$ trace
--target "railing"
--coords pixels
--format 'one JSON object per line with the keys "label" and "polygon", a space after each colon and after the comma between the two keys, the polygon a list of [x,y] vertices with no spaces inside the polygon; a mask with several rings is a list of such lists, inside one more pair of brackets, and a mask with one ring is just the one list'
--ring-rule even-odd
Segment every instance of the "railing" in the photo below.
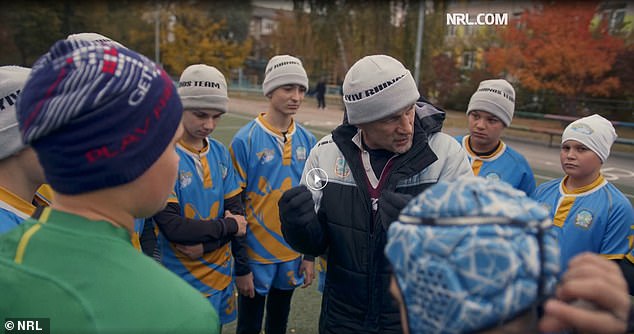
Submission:
{"label": "railing", "polygon": [[[552,147],[554,137],[563,135],[563,129],[549,128],[548,127],[532,126],[516,125],[510,124],[509,129],[539,133],[549,135],[549,147]],[[578,119],[578,117],[569,116],[552,114],[544,114],[529,112],[521,112],[517,111],[515,115],[523,118],[544,119],[557,120],[561,122],[561,127],[565,128],[570,123]],[[634,128],[634,122],[610,121],[614,126]],[[634,139],[630,138],[622,138],[618,137],[615,142],[616,143],[634,146]]]}

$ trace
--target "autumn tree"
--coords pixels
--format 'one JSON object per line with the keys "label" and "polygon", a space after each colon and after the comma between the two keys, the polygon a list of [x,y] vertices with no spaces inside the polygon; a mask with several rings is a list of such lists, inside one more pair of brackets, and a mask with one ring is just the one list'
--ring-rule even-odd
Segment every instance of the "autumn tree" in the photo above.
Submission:
{"label": "autumn tree", "polygon": [[229,79],[231,70],[242,66],[251,49],[251,40],[247,39],[243,42],[238,41],[228,32],[226,19],[213,19],[203,5],[198,6],[196,2],[183,3],[178,2],[169,6],[162,14],[161,45],[162,62],[167,71],[173,75],[178,75],[189,65],[199,63],[209,64],[216,67]]}
{"label": "autumn tree", "polygon": [[634,99],[634,44],[631,44],[624,47],[618,55],[617,55],[612,74],[618,77],[621,85],[617,92],[617,96],[624,98]]}
{"label": "autumn tree", "polygon": [[431,59],[432,68],[430,72],[424,72],[424,76],[428,78],[434,77],[436,80],[430,80],[428,79],[424,81],[427,85],[427,97],[444,106],[455,108],[456,106],[451,106],[447,105],[450,97],[460,78],[460,74],[455,65],[455,61],[450,56],[441,53]]}
{"label": "autumn tree", "polygon": [[543,3],[537,8],[525,11],[517,22],[513,22],[502,34],[502,46],[489,49],[485,56],[490,71],[500,75],[507,74],[517,80],[521,86],[531,91],[550,91],[564,97],[566,113],[575,113],[578,98],[588,96],[610,96],[620,85],[619,79],[611,73],[617,55],[623,46],[623,41],[608,34],[604,24],[593,25],[597,4],[592,2],[581,2],[571,3],[567,2],[549,3]]}

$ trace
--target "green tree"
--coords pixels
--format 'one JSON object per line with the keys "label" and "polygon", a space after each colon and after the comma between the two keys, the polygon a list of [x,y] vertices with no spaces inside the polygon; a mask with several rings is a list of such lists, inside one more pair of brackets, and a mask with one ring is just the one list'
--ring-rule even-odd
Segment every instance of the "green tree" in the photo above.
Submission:
{"label": "green tree", "polygon": [[[0,11],[0,42],[3,46],[3,51],[0,55],[0,62],[4,64],[16,64],[30,67],[34,61],[49,49],[55,41],[66,38],[70,34],[85,32],[96,32],[111,38],[137,51],[150,56],[153,50],[153,27],[149,19],[144,18],[154,7],[150,1],[121,0],[114,2],[108,2],[97,0],[82,1],[76,0],[63,0],[55,2],[47,1],[23,1],[19,2],[2,0],[2,11]],[[134,31],[148,31],[147,38],[143,39],[135,39]]]}
{"label": "green tree", "polygon": [[0,4],[2,11],[0,11],[0,33],[0,41],[3,45],[3,49],[1,61],[4,64],[12,64],[30,67],[41,55],[45,53],[54,41],[66,37],[61,31],[61,23],[60,16],[61,6],[58,4],[46,5],[37,1],[11,2],[3,0]]}
{"label": "green tree", "polygon": [[335,1],[317,0],[295,0],[293,15],[281,13],[278,18],[277,28],[272,40],[274,44],[271,53],[290,53],[303,59],[310,76],[317,77],[327,75],[330,82],[341,83],[348,69],[356,60],[371,54],[388,54],[404,62],[411,69],[414,63],[413,52],[408,53],[415,40],[415,25],[410,26],[409,1],[403,0],[361,2],[340,0]]}

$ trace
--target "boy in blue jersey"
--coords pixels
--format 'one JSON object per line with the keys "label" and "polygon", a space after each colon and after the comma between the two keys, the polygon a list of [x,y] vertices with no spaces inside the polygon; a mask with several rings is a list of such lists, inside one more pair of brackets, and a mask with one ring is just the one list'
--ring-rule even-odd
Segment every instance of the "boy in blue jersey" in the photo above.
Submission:
{"label": "boy in blue jersey", "polygon": [[277,203],[283,192],[298,184],[308,155],[317,139],[293,119],[303,101],[308,85],[308,79],[300,59],[287,55],[279,55],[270,59],[266,67],[265,78],[262,85],[264,94],[269,100],[268,110],[260,115],[237,132],[231,144],[230,150],[244,193],[248,224],[247,237],[247,251],[256,293],[248,294],[240,293],[237,334],[260,333],[265,305],[267,313],[265,327],[266,334],[285,334],[293,291],[298,285],[309,286],[314,278],[314,258],[303,258],[285,242],[282,235]]}
{"label": "boy in blue jersey", "polygon": [[1,66],[0,71],[0,234],[4,233],[17,226],[24,220],[34,213],[36,207],[32,202],[39,186],[45,182],[44,174],[34,150],[30,147],[24,144],[19,132],[16,111],[16,104],[18,96],[26,81],[31,69],[17,66]]}
{"label": "boy in blue jersey", "polygon": [[488,181],[482,178],[469,177],[453,182],[444,182],[436,184],[414,199],[403,209],[397,222],[390,225],[385,253],[394,269],[390,290],[400,307],[404,333],[499,333],[510,334],[547,333],[624,333],[634,319],[626,281],[616,264],[596,254],[586,253],[576,255],[558,283],[559,249],[549,213],[535,201],[505,183]]}
{"label": "boy in blue jersey", "polygon": [[246,251],[241,244],[247,227],[240,196],[241,190],[227,148],[220,142],[210,137],[220,118],[227,110],[228,98],[225,77],[214,67],[202,64],[195,64],[186,68],[180,78],[178,91],[184,108],[183,121],[184,133],[177,146],[179,158],[179,175],[166,208],[155,216],[154,220],[160,228],[159,241],[163,264],[205,295],[218,312],[222,325],[235,320],[236,311],[231,258],[235,259],[235,275],[242,278],[250,272],[246,260]]}
{"label": "boy in blue jersey", "polygon": [[500,79],[482,81],[470,100],[467,111],[469,135],[456,137],[467,153],[474,173],[474,175],[491,179],[498,179],[506,182],[529,195],[535,190],[535,182],[533,173],[526,159],[518,152],[507,145],[501,138],[502,133],[511,123],[514,114],[515,96],[514,88],[506,80]]}
{"label": "boy in blue jersey", "polygon": [[579,119],[567,126],[563,133],[560,160],[565,176],[542,184],[536,189],[532,196],[550,210],[554,225],[557,229],[561,253],[562,273],[566,268],[569,260],[577,254],[587,251],[597,253],[607,258],[620,262],[624,259],[630,247],[631,229],[634,223],[634,214],[631,203],[615,186],[607,181],[601,173],[601,167],[609,155],[611,147],[617,136],[612,124],[600,115],[594,115]]}

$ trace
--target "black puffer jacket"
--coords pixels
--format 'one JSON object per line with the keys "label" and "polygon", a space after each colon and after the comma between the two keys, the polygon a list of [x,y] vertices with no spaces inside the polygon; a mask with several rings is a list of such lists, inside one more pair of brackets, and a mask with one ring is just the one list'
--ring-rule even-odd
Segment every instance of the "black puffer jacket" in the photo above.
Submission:
{"label": "black puffer jacket", "polygon": [[[384,251],[386,240],[386,231],[393,218],[381,217],[381,198],[372,198],[368,185],[372,182],[365,172],[371,173],[372,169],[363,163],[365,152],[362,148],[356,127],[344,124],[333,131],[331,135],[320,140],[310,154],[303,173],[315,167],[323,168],[329,176],[329,183],[320,191],[311,191],[317,206],[317,220],[305,229],[285,228],[293,224],[282,217],[284,234],[288,243],[298,251],[316,256],[326,252],[328,259],[328,269],[322,303],[320,322],[320,333],[401,333],[399,311],[388,291],[391,272]],[[409,151],[391,159],[389,173],[381,180],[382,190],[416,195],[441,179],[450,180],[465,175],[472,175],[465,153],[457,142],[452,137],[439,132],[444,116],[441,112],[428,111],[428,115],[423,116],[422,104],[418,104],[415,120],[413,146]],[[372,203],[378,203],[379,210],[373,212]],[[425,129],[436,132],[427,133]]]}

